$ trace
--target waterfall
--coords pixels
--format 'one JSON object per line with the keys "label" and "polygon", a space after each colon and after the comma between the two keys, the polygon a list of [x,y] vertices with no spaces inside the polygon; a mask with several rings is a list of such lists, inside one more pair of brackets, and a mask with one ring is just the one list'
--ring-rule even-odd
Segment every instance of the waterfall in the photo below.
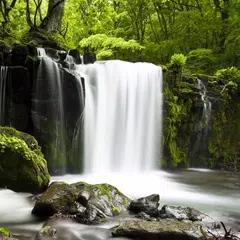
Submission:
{"label": "waterfall", "polygon": [[5,123],[5,104],[6,90],[6,86],[8,67],[2,66],[1,65],[0,72],[0,126],[3,126]]}
{"label": "waterfall", "polygon": [[63,92],[62,85],[62,74],[59,65],[49,57],[47,55],[44,49],[38,47],[38,57],[40,60],[40,64],[38,68],[36,81],[32,99],[32,115],[33,121],[38,133],[34,133],[37,137],[39,132],[44,139],[44,134],[45,136],[44,140],[48,141],[46,149],[48,161],[51,168],[56,169],[60,166],[65,166],[67,161],[66,150],[65,136],[66,134],[64,118]]}
{"label": "waterfall", "polygon": [[89,173],[132,172],[154,169],[160,160],[161,149],[162,115],[162,72],[161,68],[149,63],[132,63],[120,61],[106,61],[84,66],[85,80],[85,88],[86,94],[84,116],[84,172]]}
{"label": "waterfall", "polygon": [[200,92],[201,99],[203,103],[203,110],[201,119],[202,123],[206,126],[205,129],[208,129],[209,127],[209,120],[210,122],[212,108],[212,104],[209,100],[207,96],[207,91],[206,87],[200,79],[197,79],[197,87],[199,90],[199,94]]}
{"label": "waterfall", "polygon": [[[162,112],[162,72],[161,68],[149,63],[132,63],[120,61],[105,61],[86,65],[74,63],[73,57],[68,54],[65,60],[56,61],[49,57],[43,49],[38,49],[38,56],[40,60],[32,100],[32,117],[34,125],[40,137],[45,143],[44,151],[51,171],[58,169],[60,164],[65,170],[56,173],[66,173],[70,169],[66,167],[71,161],[70,172],[78,172],[82,167],[85,173],[134,172],[153,169],[160,164],[161,152]],[[67,137],[72,136],[70,145]],[[68,79],[69,75],[74,78],[74,84],[72,78]],[[70,118],[75,115],[74,120]]]}
{"label": "waterfall", "polygon": [[197,122],[196,133],[197,131],[196,139],[194,143],[193,148],[191,152],[191,158],[195,160],[198,159],[197,163],[201,163],[201,162],[200,158],[204,158],[205,157],[208,150],[208,135],[210,127],[211,114],[212,110],[212,104],[207,95],[207,91],[206,87],[200,79],[197,79],[197,89],[199,89],[199,94],[200,94],[203,105],[202,111],[200,112],[199,121]]}

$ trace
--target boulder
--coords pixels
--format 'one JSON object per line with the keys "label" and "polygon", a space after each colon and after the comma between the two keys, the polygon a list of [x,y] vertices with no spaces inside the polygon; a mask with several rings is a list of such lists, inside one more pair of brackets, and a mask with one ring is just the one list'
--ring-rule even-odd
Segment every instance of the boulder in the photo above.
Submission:
{"label": "boulder", "polygon": [[37,239],[41,239],[41,237],[47,237],[51,238],[55,236],[57,232],[55,228],[53,228],[50,226],[46,226],[42,228],[39,232],[37,236]]}
{"label": "boulder", "polygon": [[6,187],[14,191],[19,192],[23,192],[38,193],[42,192],[46,189],[48,185],[50,180],[50,176],[48,172],[46,160],[45,160],[36,140],[31,135],[21,132],[9,127],[0,127],[0,187]]}
{"label": "boulder", "polygon": [[51,216],[55,216],[57,218],[61,217],[73,218],[79,222],[89,224],[98,223],[104,220],[108,217],[112,217],[116,215],[120,214],[121,211],[126,210],[129,204],[129,199],[124,195],[116,188],[108,184],[103,184],[91,185],[83,182],[79,182],[71,185],[63,182],[53,182],[49,187],[39,198],[36,203],[32,212],[35,215],[42,218],[47,218]]}
{"label": "boulder", "polygon": [[159,214],[160,218],[174,218],[178,220],[183,220],[198,221],[202,221],[202,219],[206,217],[206,215],[195,209],[190,207],[174,206],[164,205],[160,211],[159,210]]}
{"label": "boulder", "polygon": [[138,239],[152,239],[150,240],[156,239],[161,240],[159,239],[170,240],[201,240],[206,239],[206,231],[200,223],[194,222],[195,223],[190,222],[186,222],[174,220],[165,221],[157,221],[135,220],[129,220],[124,222],[113,231],[112,235],[116,237],[126,237]]}
{"label": "boulder", "polygon": [[130,200],[115,187],[109,184],[103,184],[91,185],[85,184],[83,185],[79,184],[75,184],[74,187],[80,190],[78,194],[78,201],[82,206],[86,207],[86,210],[77,214],[76,220],[82,223],[96,223],[100,222],[108,217],[112,217],[118,215],[123,211],[126,210],[129,205]]}
{"label": "boulder", "polygon": [[129,208],[130,212],[137,214],[141,212],[145,213],[151,216],[155,216],[158,215],[158,211],[159,203],[160,198],[158,194],[154,194],[146,197],[131,201]]}
{"label": "boulder", "polygon": [[48,188],[39,198],[36,202],[36,203],[33,210],[32,209],[32,214],[33,214],[41,218],[47,218],[54,215],[55,214],[60,213],[63,215],[73,215],[77,213],[78,211],[78,206],[76,201],[77,197],[77,191],[70,185],[63,182],[53,182]]}

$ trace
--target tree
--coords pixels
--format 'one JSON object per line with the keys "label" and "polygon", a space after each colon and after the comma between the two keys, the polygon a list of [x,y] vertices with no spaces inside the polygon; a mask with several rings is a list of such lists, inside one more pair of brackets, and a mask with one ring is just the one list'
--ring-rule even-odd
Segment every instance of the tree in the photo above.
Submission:
{"label": "tree", "polygon": [[35,7],[32,13],[31,9],[31,5],[30,0],[26,0],[26,16],[27,22],[31,29],[32,30],[42,29],[47,31],[48,32],[54,32],[61,31],[62,21],[64,10],[65,0],[49,0],[48,3],[48,8],[46,16],[44,18],[42,12],[43,12],[41,8],[42,8],[43,0],[34,0]]}

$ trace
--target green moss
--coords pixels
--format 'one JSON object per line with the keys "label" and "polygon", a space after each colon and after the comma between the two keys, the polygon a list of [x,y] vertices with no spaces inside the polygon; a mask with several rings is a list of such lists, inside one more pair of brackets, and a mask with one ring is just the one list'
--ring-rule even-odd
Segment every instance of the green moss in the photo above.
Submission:
{"label": "green moss", "polygon": [[39,146],[37,141],[34,137],[29,134],[22,132],[18,131],[15,129],[11,127],[6,127],[0,127],[0,135],[4,135],[8,137],[15,137],[20,139],[24,141],[30,149],[34,151],[36,154],[41,155],[43,156],[41,152],[41,148]]}
{"label": "green moss", "polygon": [[4,187],[6,186],[11,189],[15,191],[26,191],[35,192],[42,191],[48,184],[50,180],[50,175],[48,174],[46,161],[43,156],[37,143],[37,142],[31,135],[20,132],[12,128],[6,127],[0,127],[0,186]]}
{"label": "green moss", "polygon": [[115,206],[112,206],[112,212],[114,216],[117,215],[119,215],[121,211],[120,209]]}
{"label": "green moss", "polygon": [[10,233],[7,229],[3,228],[0,228],[0,237],[10,237]]}

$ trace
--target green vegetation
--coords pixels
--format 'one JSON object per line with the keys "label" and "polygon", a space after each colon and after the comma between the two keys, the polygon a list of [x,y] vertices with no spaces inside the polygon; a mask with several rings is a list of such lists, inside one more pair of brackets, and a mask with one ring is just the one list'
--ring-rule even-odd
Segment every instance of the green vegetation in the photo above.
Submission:
{"label": "green vegetation", "polygon": [[0,237],[10,237],[10,234],[8,230],[4,228],[0,228]]}
{"label": "green vegetation", "polygon": [[[200,72],[213,73],[218,69],[233,66],[238,67],[240,60],[240,32],[239,28],[240,20],[238,0],[195,1],[191,0],[179,1],[168,0],[164,1],[156,0],[149,1],[145,0],[110,0],[57,0],[25,1],[5,0],[0,3],[0,30],[1,38],[8,44],[30,42],[28,33],[38,32],[38,37],[46,36],[55,40],[61,45],[69,49],[89,47],[95,49],[100,59],[111,59],[118,58],[135,61],[139,60],[162,64],[168,63],[173,54],[182,54],[187,56],[187,69]],[[98,45],[96,49],[94,44]]]}
{"label": "green vegetation", "polygon": [[[30,192],[34,193],[43,191],[47,187],[50,180],[50,177],[48,173],[46,160],[44,158],[41,152],[36,140],[32,136],[16,130],[12,128],[8,127],[0,127],[0,187],[6,187],[15,191],[23,191]],[[23,140],[25,138],[26,142]]]}
{"label": "green vegetation", "polygon": [[187,57],[186,57],[182,54],[174,54],[173,56],[172,54],[170,61],[170,65],[172,69],[172,70],[177,71],[182,71],[182,70],[186,63],[187,59]]}
{"label": "green vegetation", "polygon": [[235,67],[227,67],[229,68],[217,70],[215,74],[215,77],[216,75],[217,79],[221,79],[227,81],[232,81],[236,83],[240,83],[240,70],[239,70]]}

